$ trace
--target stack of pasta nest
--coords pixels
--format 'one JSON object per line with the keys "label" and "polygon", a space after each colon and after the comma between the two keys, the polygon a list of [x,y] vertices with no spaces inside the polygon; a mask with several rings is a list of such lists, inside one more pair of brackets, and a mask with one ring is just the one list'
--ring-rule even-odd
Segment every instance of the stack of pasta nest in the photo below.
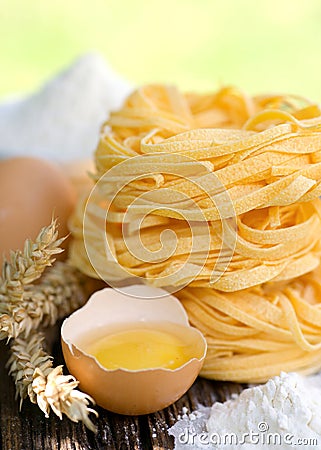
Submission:
{"label": "stack of pasta nest", "polygon": [[284,370],[311,373],[321,368],[321,200],[321,113],[317,105],[299,97],[283,95],[247,96],[235,88],[224,88],[212,94],[183,94],[175,88],[166,86],[147,86],[139,89],[129,97],[121,110],[113,113],[103,127],[95,156],[97,189],[80,201],[71,225],[74,238],[71,253],[73,264],[91,277],[101,276],[111,284],[132,276],[157,287],[173,288],[186,309],[191,323],[205,334],[208,344],[208,351],[202,374],[206,378],[244,382],[262,382]]}

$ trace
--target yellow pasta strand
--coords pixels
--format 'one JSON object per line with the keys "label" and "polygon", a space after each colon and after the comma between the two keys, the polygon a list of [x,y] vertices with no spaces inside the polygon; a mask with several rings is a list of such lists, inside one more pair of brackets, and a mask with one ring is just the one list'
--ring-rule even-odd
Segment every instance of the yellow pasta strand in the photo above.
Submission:
{"label": "yellow pasta strand", "polygon": [[[321,200],[317,199],[307,203],[301,203],[279,208],[279,225],[271,224],[270,208],[255,210],[236,218],[237,234],[233,252],[226,248],[222,253],[222,242],[220,238],[220,222],[210,222],[205,228],[194,223],[191,228],[189,222],[149,215],[150,221],[139,230],[139,237],[148,251],[148,262],[143,257],[143,252],[135,250],[138,237],[136,228],[124,238],[119,223],[129,227],[132,218],[130,214],[126,217],[120,213],[111,212],[107,217],[107,227],[104,219],[105,207],[100,198],[91,198],[90,203],[95,220],[87,221],[86,232],[86,243],[91,246],[91,253],[95,255],[95,269],[91,266],[82,241],[82,232],[85,201],[80,205],[70,224],[75,239],[71,250],[73,264],[90,276],[96,277],[101,276],[106,280],[119,280],[124,279],[124,272],[118,270],[120,265],[126,272],[127,277],[136,276],[143,278],[151,285],[162,287],[164,283],[179,287],[184,284],[201,287],[210,287],[227,292],[242,290],[272,280],[286,280],[294,278],[314,269],[319,265],[321,253],[320,233],[321,227],[321,219],[320,214]],[[160,245],[159,237],[169,228],[176,234],[167,238],[163,253],[155,253]],[[113,259],[108,258],[106,251],[106,240],[112,249]],[[175,251],[168,257],[167,249],[175,246]],[[225,260],[229,269],[225,270]],[[234,234],[233,228],[229,233]],[[180,270],[184,265],[184,271]]]}
{"label": "yellow pasta strand", "polygon": [[269,283],[265,285],[233,293],[221,293],[214,289],[186,287],[177,293],[189,316],[190,322],[204,333],[208,342],[208,353],[201,373],[206,378],[245,382],[264,382],[281,371],[296,371],[306,374],[312,373],[321,368],[321,267],[312,272],[285,284]]}
{"label": "yellow pasta strand", "polygon": [[181,93],[176,87],[153,85],[140,88],[130,95],[121,109],[112,113],[102,129],[95,155],[96,172],[92,175],[93,191],[80,200],[70,225],[73,236],[70,253],[72,263],[89,276],[102,278],[112,285],[132,281],[139,277],[144,283],[176,290],[188,314],[191,323],[204,333],[208,342],[208,352],[202,372],[203,377],[241,382],[263,382],[282,371],[296,371],[307,374],[321,369],[321,154],[321,112],[319,106],[298,96],[276,95],[248,96],[234,87],[225,87],[214,93],[207,94]]}

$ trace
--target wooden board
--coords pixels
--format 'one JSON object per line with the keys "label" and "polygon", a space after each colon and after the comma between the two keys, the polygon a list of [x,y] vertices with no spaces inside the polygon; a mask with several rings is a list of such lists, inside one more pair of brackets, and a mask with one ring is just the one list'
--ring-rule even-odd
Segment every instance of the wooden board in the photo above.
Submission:
{"label": "wooden board", "polygon": [[[100,417],[96,422],[99,430],[96,435],[88,430],[81,424],[75,424],[66,418],[61,421],[52,412],[47,420],[38,408],[26,399],[20,413],[17,400],[13,397],[15,392],[13,382],[6,373],[5,364],[8,358],[6,346],[0,343],[0,449],[5,450],[97,450],[103,449],[118,450],[173,449],[174,445],[173,438],[168,435],[167,429],[174,424],[185,406],[190,413],[201,405],[209,406],[216,400],[223,401],[230,397],[231,393],[241,391],[243,386],[231,383],[213,382],[199,378],[185,395],[173,405],[162,411],[147,416],[133,417],[117,415],[96,407]],[[56,341],[53,350],[56,364],[63,364],[60,346]]]}

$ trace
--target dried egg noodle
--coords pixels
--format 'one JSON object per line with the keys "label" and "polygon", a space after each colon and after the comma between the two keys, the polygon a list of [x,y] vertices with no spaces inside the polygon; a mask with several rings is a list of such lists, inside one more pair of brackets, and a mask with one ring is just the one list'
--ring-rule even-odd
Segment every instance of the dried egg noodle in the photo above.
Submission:
{"label": "dried egg noodle", "polygon": [[[112,186],[123,186],[114,199],[107,216],[107,237],[113,258],[106,259],[102,221],[92,220],[86,230],[87,242],[95,254],[94,266],[105,280],[123,279],[130,274],[141,277],[157,287],[187,285],[210,287],[223,291],[238,291],[271,280],[286,280],[299,276],[316,268],[320,260],[320,203],[318,199],[321,189],[321,120],[319,107],[297,97],[271,96],[250,98],[233,88],[225,88],[211,95],[182,94],[174,88],[161,86],[147,86],[133,93],[120,111],[113,113],[102,131],[96,154],[97,179],[111,168],[115,169],[100,186],[100,198],[90,197],[91,213],[102,218],[111,197]],[[151,256],[147,262],[135,248],[136,236],[131,236],[125,242],[119,224],[130,223],[130,214],[124,215],[130,205],[135,214],[149,215],[140,230],[141,239],[151,255],[158,249],[160,234],[167,229],[173,230],[178,238],[176,249],[168,258]],[[221,221],[235,215],[238,233],[235,245],[227,251],[226,265],[216,267],[220,255],[223,262],[222,243],[219,238]],[[81,238],[72,251],[74,264],[91,276],[98,276],[87,258]],[[84,208],[79,207],[72,224],[73,233],[81,237]],[[189,172],[194,162],[194,166],[202,163],[206,171],[193,178]],[[210,238],[205,237],[203,227],[194,224],[206,224]],[[191,237],[189,220],[194,222],[193,239]],[[223,202],[227,195],[231,200],[233,208]],[[165,171],[175,166],[175,176]],[[197,249],[192,249],[192,240],[197,239]],[[181,195],[192,200],[184,204]],[[122,266],[126,271],[119,271],[117,266]],[[131,161],[126,165],[118,164],[125,161]],[[218,182],[213,184],[213,174]],[[144,158],[132,158],[144,154]],[[188,165],[184,158],[192,160]],[[166,243],[171,247],[169,238]]]}
{"label": "dried egg noodle", "polygon": [[[206,335],[209,347],[202,373],[203,377],[241,382],[262,382],[283,371],[313,372],[321,368],[321,223],[321,114],[318,106],[299,97],[278,95],[249,97],[234,88],[224,88],[210,95],[183,94],[173,87],[147,86],[137,90],[129,97],[121,110],[113,113],[103,127],[95,155],[96,173],[93,177],[99,187],[87,198],[82,198],[70,223],[73,237],[70,254],[72,263],[89,276],[100,276],[112,284],[131,276],[140,277],[146,283],[159,287],[175,286],[178,296],[186,309],[191,323]],[[174,233],[168,235],[163,246],[160,237],[168,230]],[[136,215],[146,218],[136,226]],[[222,228],[228,239],[222,246]],[[149,260],[144,257],[145,251],[149,252]]]}
{"label": "dried egg noodle", "polygon": [[[222,272],[213,285],[221,291],[236,291],[268,281],[272,279],[276,281],[291,279],[314,269],[318,266],[321,254],[320,235],[321,224],[320,219],[321,200],[317,199],[311,202],[279,208],[280,225],[273,228],[269,226],[271,219],[268,208],[251,212],[237,218],[238,234],[235,249],[226,272],[223,264]],[[183,283],[201,287],[209,287],[213,270],[221,248],[221,240],[217,238],[220,224],[214,222],[211,227],[210,247],[206,235],[203,240],[206,245],[201,247],[203,230],[200,228],[198,251],[192,252],[193,244],[186,222],[173,219],[175,234],[179,236],[178,243],[172,256],[150,263],[142,262],[131,253],[128,247],[131,237],[125,240],[117,222],[112,223],[113,215],[108,221],[107,239],[112,241],[112,248],[114,259],[108,259],[104,251],[104,208],[91,198],[90,209],[96,220],[91,220],[87,226],[86,241],[90,241],[95,253],[94,269],[88,259],[82,237],[82,222],[84,203],[80,204],[71,224],[71,228],[75,238],[71,250],[72,259],[75,265],[89,276],[97,277],[97,272],[110,282],[124,277],[124,273],[118,269],[124,267],[130,274],[147,279],[149,284],[160,287],[166,275],[174,286]],[[158,236],[171,225],[171,221],[162,219],[156,222],[146,223],[144,228],[140,228],[140,235],[145,246],[149,248],[152,254],[158,246]],[[181,274],[178,269],[184,263],[191,266],[195,265],[201,269],[196,279],[174,279]],[[134,234],[133,246],[137,240]],[[192,267],[190,273],[194,275]],[[183,273],[188,276],[189,271]],[[193,227],[194,232],[198,229]]]}
{"label": "dried egg noodle", "polygon": [[320,267],[313,272],[286,283],[272,283],[233,293],[222,293],[214,289],[186,287],[176,294],[188,313],[191,324],[204,333],[208,343],[207,356],[201,374],[205,378],[244,382],[264,382],[281,371],[291,372],[296,371],[306,375],[321,369],[321,273]]}

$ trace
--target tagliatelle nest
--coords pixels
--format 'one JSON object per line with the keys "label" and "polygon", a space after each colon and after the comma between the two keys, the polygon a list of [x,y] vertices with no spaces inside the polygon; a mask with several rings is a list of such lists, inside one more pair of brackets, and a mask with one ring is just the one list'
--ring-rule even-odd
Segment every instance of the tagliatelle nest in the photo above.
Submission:
{"label": "tagliatelle nest", "polygon": [[[237,291],[272,280],[277,281],[288,280],[315,269],[320,264],[321,248],[320,237],[321,223],[320,219],[321,203],[319,199],[309,202],[280,208],[279,215],[280,224],[276,226],[270,225],[273,218],[267,208],[240,216],[236,221],[238,233],[231,249],[227,247],[222,249],[220,222],[210,223],[208,229],[194,222],[191,234],[187,224],[182,221],[157,220],[157,224],[143,225],[139,231],[143,243],[149,250],[148,260],[139,259],[139,249],[136,245],[138,239],[136,230],[125,239],[119,227],[108,221],[108,239],[112,237],[113,259],[106,254],[104,214],[103,208],[91,198],[90,216],[96,214],[95,219],[87,222],[86,229],[86,240],[82,240],[82,224],[83,210],[74,218],[73,231],[78,238],[72,245],[71,254],[72,262],[87,275],[95,277],[99,274],[110,283],[116,282],[131,275],[138,276],[155,287],[189,285],[203,287],[210,287],[227,292]],[[164,240],[163,254],[152,255],[159,250],[158,237],[169,228],[176,233]],[[85,242],[90,246],[91,262],[87,256]],[[175,248],[175,252],[167,258],[170,248]],[[231,227],[229,240],[233,241],[233,228]],[[127,274],[120,270],[119,266],[125,267]],[[128,227],[132,216],[128,213]]]}
{"label": "tagliatelle nest", "polygon": [[[145,279],[148,283],[159,287],[191,285],[209,287],[228,292],[247,288],[268,281],[288,280],[315,269],[320,261],[321,251],[319,235],[321,211],[318,197],[321,192],[321,119],[319,108],[301,99],[278,96],[249,98],[235,89],[226,88],[213,95],[185,95],[173,88],[151,86],[140,89],[130,96],[122,109],[112,115],[103,130],[96,154],[97,180],[102,177],[88,201],[85,223],[85,242],[91,262],[87,258],[82,231],[86,200],[80,203],[71,227],[76,238],[72,248],[72,262],[81,270],[91,276],[97,276],[95,270],[108,282],[120,281],[133,275]],[[161,246],[160,237],[168,229],[175,234],[165,236]]]}
{"label": "tagliatelle nest", "polygon": [[305,374],[310,374],[321,369],[321,266],[316,271],[286,283],[271,283],[234,293],[222,293],[214,289],[186,287],[176,294],[188,313],[191,324],[203,332],[208,342],[208,352],[201,374],[207,378],[243,382],[263,382],[282,371],[290,372],[295,371]]}
{"label": "tagliatelle nest", "polygon": [[137,276],[145,283],[160,287],[181,289],[177,294],[186,308],[192,323],[206,334],[209,350],[202,374],[209,378],[247,382],[264,381],[283,370],[296,370],[309,373],[321,368],[320,285],[318,280],[321,254],[321,147],[321,113],[318,106],[299,97],[278,95],[250,97],[233,88],[224,88],[211,95],[182,94],[175,88],[163,86],[148,86],[135,91],[118,112],[113,113],[103,128],[95,156],[96,170],[93,178],[97,183],[88,197],[81,200],[71,223],[74,240],[71,250],[71,262],[83,272],[94,277],[100,276],[113,286]]}

